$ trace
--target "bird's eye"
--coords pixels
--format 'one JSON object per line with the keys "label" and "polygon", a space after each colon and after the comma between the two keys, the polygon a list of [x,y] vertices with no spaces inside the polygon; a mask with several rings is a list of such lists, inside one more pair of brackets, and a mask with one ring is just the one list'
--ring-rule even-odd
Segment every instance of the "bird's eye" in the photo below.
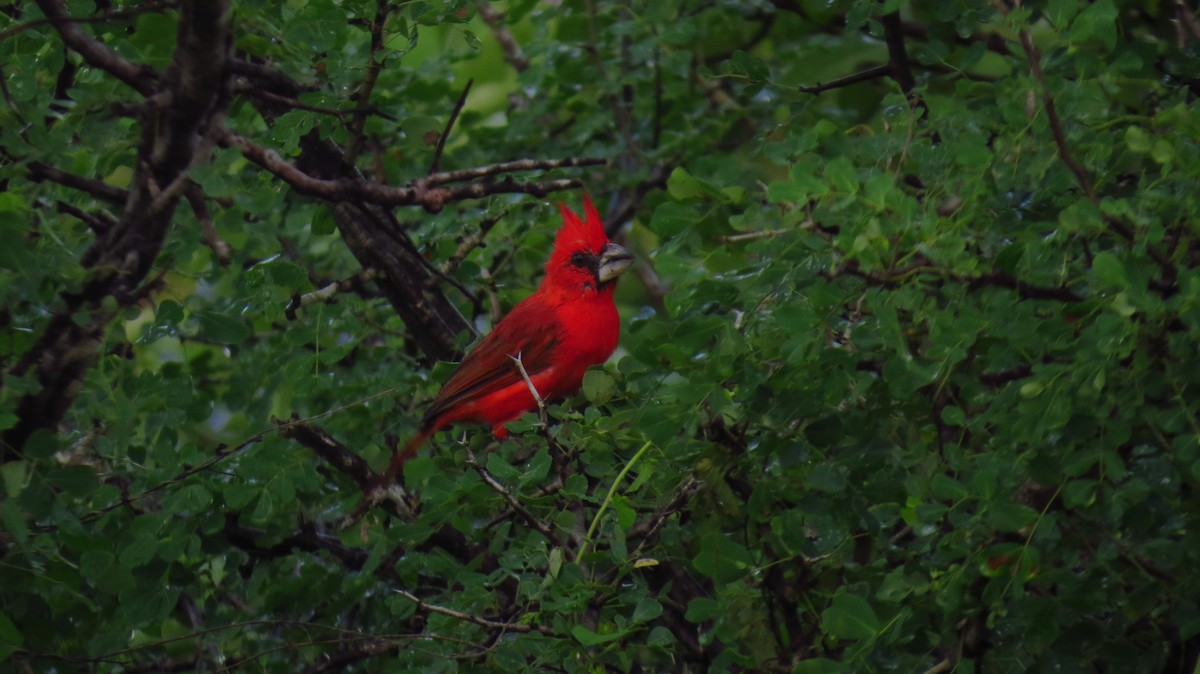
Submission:
{"label": "bird's eye", "polygon": [[590,257],[588,254],[581,252],[576,252],[571,256],[570,262],[573,266],[580,267],[588,267],[590,262]]}

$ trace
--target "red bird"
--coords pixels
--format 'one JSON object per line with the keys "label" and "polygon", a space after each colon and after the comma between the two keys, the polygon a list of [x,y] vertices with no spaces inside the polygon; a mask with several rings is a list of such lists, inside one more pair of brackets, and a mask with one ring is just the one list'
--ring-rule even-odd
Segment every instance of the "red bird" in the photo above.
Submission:
{"label": "red bird", "polygon": [[539,288],[514,308],[461,362],[423,415],[418,432],[392,460],[385,477],[388,482],[398,474],[403,465],[432,434],[451,424],[463,421],[487,422],[498,440],[509,434],[504,425],[538,406],[514,359],[518,358],[542,400],[558,399],[578,391],[587,368],[605,362],[618,344],[619,319],[613,298],[616,280],[635,260],[624,248],[609,241],[590,197],[584,194],[584,220],[560,203],[563,220]]}

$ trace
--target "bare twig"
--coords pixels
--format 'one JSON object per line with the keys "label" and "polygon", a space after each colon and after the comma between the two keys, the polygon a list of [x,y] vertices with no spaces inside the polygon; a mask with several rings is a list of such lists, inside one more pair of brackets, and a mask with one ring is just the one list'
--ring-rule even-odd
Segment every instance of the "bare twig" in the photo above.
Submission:
{"label": "bare twig", "polygon": [[381,111],[375,106],[362,106],[346,109],[332,108],[312,105],[304,103],[296,99],[264,90],[254,86],[243,86],[238,88],[237,92],[248,96],[294,109],[302,110],[343,118],[347,116],[363,114],[368,115],[374,115],[392,121],[396,121],[395,117]]}
{"label": "bare twig", "polygon": [[431,175],[439,172],[441,159],[443,155],[446,142],[455,123],[462,110],[470,90],[473,84],[473,79],[468,79],[449,117],[445,127],[438,140],[433,158],[428,173]]}
{"label": "bare twig", "polygon": [[652,542],[668,519],[674,514],[681,511],[688,501],[701,487],[703,483],[693,476],[689,476],[677,490],[671,500],[658,509],[645,520],[634,524],[627,535],[627,539],[642,539],[632,554],[635,558]]}
{"label": "bare twig", "polygon": [[490,230],[507,215],[507,210],[497,215],[489,217],[480,222],[478,229],[463,239],[452,255],[439,266],[437,271],[443,276],[451,274],[462,262],[469,253],[481,244]]}
{"label": "bare twig", "polygon": [[[371,41],[366,73],[356,89],[353,98],[358,101],[360,108],[370,105],[370,99],[383,65],[378,56],[383,47],[383,33],[386,22],[391,11],[389,0],[376,0],[376,11],[370,27]],[[349,138],[345,153],[346,162],[354,164],[361,150],[367,114],[359,111],[354,117],[350,125]]]}
{"label": "bare twig", "polygon": [[430,186],[438,186],[456,182],[492,177],[506,173],[606,165],[607,160],[598,158],[565,158],[560,160],[520,159],[467,169],[437,173],[425,177],[415,182],[423,182]]}
{"label": "bare twig", "polygon": [[519,351],[516,356],[509,356],[518,370],[535,401],[537,405],[540,421],[543,427],[548,427],[548,422],[545,405],[543,400],[527,372],[522,360],[522,355]]}
{"label": "bare twig", "polygon": [[844,87],[861,82],[890,76],[892,72],[892,64],[886,64],[866,69],[858,73],[853,74],[824,83],[820,83],[810,86],[797,86],[797,90],[803,93],[816,94],[835,89]]}
{"label": "bare twig", "polygon": [[472,451],[468,450],[467,457],[467,465],[473,468],[480,476],[486,484],[503,497],[511,509],[518,514],[531,526],[557,547],[565,549],[565,543],[561,540],[550,526],[534,515],[515,498],[512,493],[496,480],[477,460]]}
{"label": "bare twig", "polygon": [[1032,76],[1041,91],[1042,100],[1047,116],[1047,120],[1061,159],[1072,172],[1088,197],[1094,200],[1097,199],[1089,173],[1075,158],[1067,144],[1066,136],[1059,118],[1053,97],[1046,83],[1040,63],[1040,53],[1032,41],[1030,34],[1027,30],[1020,30],[1020,40],[1026,54]]}
{"label": "bare twig", "polygon": [[216,135],[220,145],[238,149],[246,158],[285,181],[300,193],[333,201],[364,201],[385,206],[421,206],[430,212],[439,212],[447,203],[497,194],[524,193],[540,197],[556,191],[577,188],[581,183],[574,178],[521,183],[508,177],[504,180],[474,183],[452,188],[438,186],[459,181],[521,171],[545,170],[602,164],[605,160],[569,158],[558,160],[519,160],[459,171],[440,173],[420,178],[400,188],[348,178],[325,180],[314,178],[282,158],[274,151],[260,146],[240,135],[224,129]]}
{"label": "bare twig", "polygon": [[445,607],[429,603],[409,592],[404,590],[395,590],[399,595],[411,601],[421,609],[429,612],[447,616],[492,630],[515,633],[530,633],[534,632],[548,636],[558,636],[551,628],[534,623],[518,622],[498,622]]}
{"label": "bare twig", "polygon": [[290,320],[296,320],[296,310],[313,304],[330,302],[340,294],[359,287],[379,277],[379,272],[374,269],[367,269],[353,276],[343,279],[302,295],[295,295],[285,309],[285,316]]}

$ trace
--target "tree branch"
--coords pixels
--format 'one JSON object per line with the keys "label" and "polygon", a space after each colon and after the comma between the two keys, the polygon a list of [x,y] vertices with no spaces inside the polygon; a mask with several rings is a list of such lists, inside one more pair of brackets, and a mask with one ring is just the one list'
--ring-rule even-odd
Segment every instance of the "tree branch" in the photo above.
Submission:
{"label": "tree branch", "polygon": [[439,171],[441,161],[444,151],[446,141],[458,117],[461,112],[473,83],[473,79],[468,79],[467,83],[464,87],[449,117],[445,127],[439,138],[431,164],[428,172],[431,176]]}
{"label": "tree branch", "polygon": [[13,26],[0,32],[0,42],[19,33],[43,25],[68,22],[77,23],[101,23],[121,20],[147,13],[157,12],[177,7],[177,2],[165,0],[151,0],[138,6],[122,10],[108,11],[86,16],[71,16],[63,15],[54,17],[48,16]]}
{"label": "tree branch", "polygon": [[78,53],[91,65],[109,73],[143,95],[150,96],[156,89],[158,74],[153,68],[128,61],[95,39],[85,34],[73,18],[66,13],[61,0],[36,0],[45,17],[45,21],[53,24],[67,47]]}
{"label": "tree branch", "polygon": [[49,181],[77,190],[85,192],[97,198],[115,205],[124,206],[130,196],[128,191],[99,181],[67,172],[34,160],[26,165],[29,179],[34,182]]}
{"label": "tree branch", "polygon": [[534,632],[548,636],[558,636],[551,628],[534,623],[520,622],[498,622],[430,603],[403,589],[395,591],[401,596],[416,604],[418,608],[429,612],[443,615],[493,630],[511,633],[529,633]]}
{"label": "tree branch", "polygon": [[553,192],[580,187],[581,183],[573,178],[522,183],[509,178],[498,181],[474,183],[456,188],[438,187],[446,184],[476,178],[489,177],[506,173],[597,165],[605,163],[602,159],[565,158],[560,160],[518,160],[458,171],[431,174],[417,179],[402,187],[383,185],[350,178],[324,180],[312,177],[271,150],[257,145],[245,137],[228,130],[217,132],[217,141],[221,146],[236,148],[249,160],[285,181],[300,193],[332,201],[364,201],[382,206],[423,206],[428,212],[438,213],[447,203],[499,194],[524,193],[542,197]]}
{"label": "tree branch", "polygon": [[[383,30],[391,10],[389,0],[376,0],[376,8],[375,15],[370,27],[371,35],[370,49],[367,68],[363,80],[356,89],[353,98],[357,100],[361,107],[369,105],[372,93],[383,65],[377,57],[383,46]],[[367,114],[359,112],[354,117],[350,125],[349,140],[345,151],[346,161],[351,164],[355,163],[361,149]]]}

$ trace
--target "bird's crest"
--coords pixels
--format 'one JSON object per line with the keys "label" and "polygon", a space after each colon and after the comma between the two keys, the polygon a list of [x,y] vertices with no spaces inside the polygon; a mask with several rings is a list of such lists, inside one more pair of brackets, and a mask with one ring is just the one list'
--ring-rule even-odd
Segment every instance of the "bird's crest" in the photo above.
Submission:
{"label": "bird's crest", "polygon": [[609,241],[604,229],[603,223],[589,195],[584,193],[584,218],[582,219],[567,207],[565,203],[560,202],[559,206],[564,222],[556,235],[553,252],[547,267],[561,266],[566,263],[575,252],[585,251],[594,254],[599,252]]}

